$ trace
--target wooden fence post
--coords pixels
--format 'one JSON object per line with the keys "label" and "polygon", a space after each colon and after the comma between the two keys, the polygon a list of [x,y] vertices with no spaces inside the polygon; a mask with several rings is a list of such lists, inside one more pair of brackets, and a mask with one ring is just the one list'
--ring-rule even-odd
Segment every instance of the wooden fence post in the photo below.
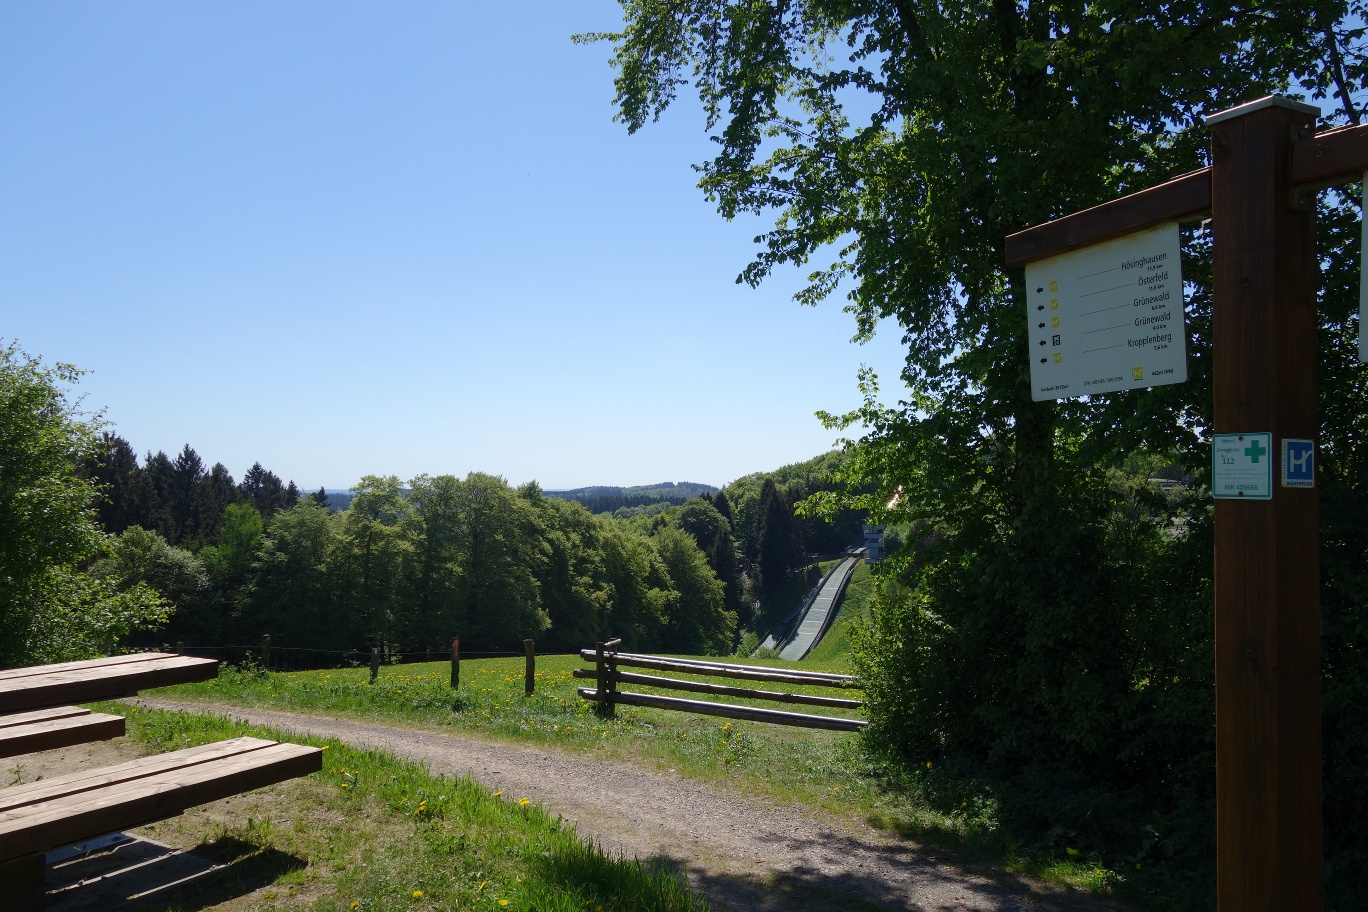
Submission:
{"label": "wooden fence post", "polygon": [[604,655],[605,651],[605,642],[596,642],[596,691],[598,712],[603,715],[613,715],[612,705],[606,700],[606,683],[607,675]]}
{"label": "wooden fence post", "polygon": [[378,675],[380,660],[380,651],[379,647],[372,647],[370,663],[370,680],[372,683],[377,679]]}
{"label": "wooden fence post", "polygon": [[270,664],[270,642],[271,638],[269,633],[262,635],[261,642],[262,663],[263,667],[269,670]]}
{"label": "wooden fence post", "polygon": [[604,642],[596,643],[597,694],[599,711],[610,718],[615,716],[615,703],[613,697],[615,686],[616,665],[604,653],[615,648],[621,643],[620,637]]}
{"label": "wooden fence post", "polygon": [[523,639],[526,657],[525,670],[525,696],[532,696],[535,688],[535,648],[533,639]]}
{"label": "wooden fence post", "polygon": [[451,650],[451,659],[450,686],[453,690],[458,689],[459,681],[459,637],[452,639]]}

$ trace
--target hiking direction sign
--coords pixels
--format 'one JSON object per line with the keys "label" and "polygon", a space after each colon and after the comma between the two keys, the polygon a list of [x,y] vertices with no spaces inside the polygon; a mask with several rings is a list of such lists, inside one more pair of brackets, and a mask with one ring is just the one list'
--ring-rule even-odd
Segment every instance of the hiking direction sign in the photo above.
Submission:
{"label": "hiking direction sign", "polygon": [[1174,222],[1026,265],[1032,396],[1038,401],[1183,382],[1187,379],[1185,318],[1178,224]]}

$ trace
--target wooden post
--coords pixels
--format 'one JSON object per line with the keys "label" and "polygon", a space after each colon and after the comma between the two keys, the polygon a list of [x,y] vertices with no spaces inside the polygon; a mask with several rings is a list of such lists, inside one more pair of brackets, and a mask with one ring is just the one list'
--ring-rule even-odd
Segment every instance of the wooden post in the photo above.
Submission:
{"label": "wooden post", "polygon": [[612,715],[612,708],[606,697],[606,666],[604,657],[605,647],[605,642],[597,642],[595,653],[596,681],[597,710],[601,715]]}
{"label": "wooden post", "polygon": [[1214,165],[1164,184],[1018,233],[1006,239],[1008,265],[1022,265],[1161,223],[1200,214],[1209,201],[1215,240],[1213,275],[1213,434],[1270,433],[1271,500],[1216,498],[1214,564],[1217,782],[1218,908],[1221,912],[1317,912],[1323,908],[1319,563],[1318,503],[1316,489],[1280,486],[1283,439],[1317,439],[1315,190],[1359,179],[1368,168],[1368,126],[1348,127],[1315,136],[1316,108],[1283,98],[1269,97],[1209,117]]}
{"label": "wooden post", "polygon": [[526,658],[525,665],[525,696],[529,697],[533,695],[535,687],[535,648],[533,639],[524,639],[524,645]]}
{"label": "wooden post", "polygon": [[271,638],[269,633],[261,635],[261,651],[263,668],[269,669],[270,665],[270,642]]}
{"label": "wooden post", "polygon": [[373,647],[370,660],[370,680],[372,683],[377,680],[380,662],[380,651],[379,647]]}
{"label": "wooden post", "polygon": [[451,650],[451,659],[450,686],[453,690],[458,689],[459,681],[459,637],[452,639]]}
{"label": "wooden post", "polygon": [[1317,109],[1274,96],[1209,117],[1212,141],[1212,205],[1215,254],[1213,281],[1214,434],[1272,432],[1272,500],[1216,499],[1214,563],[1217,787],[1218,909],[1222,912],[1318,912],[1323,906],[1318,506],[1316,489],[1279,487],[1282,439],[1318,437],[1314,194],[1294,195],[1290,178],[1293,143],[1312,135]]}
{"label": "wooden post", "polygon": [[604,655],[622,643],[620,637],[596,644],[596,691],[599,712],[608,717],[615,717],[615,707],[613,696],[615,685],[614,674],[616,670],[615,664]]}

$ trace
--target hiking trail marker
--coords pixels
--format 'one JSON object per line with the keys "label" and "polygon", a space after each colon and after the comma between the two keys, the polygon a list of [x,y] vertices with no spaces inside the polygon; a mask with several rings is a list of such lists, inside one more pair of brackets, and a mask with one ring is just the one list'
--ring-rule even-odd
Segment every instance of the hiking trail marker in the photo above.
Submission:
{"label": "hiking trail marker", "polygon": [[1213,450],[1212,494],[1214,498],[1270,499],[1273,495],[1272,472],[1272,433],[1213,435]]}
{"label": "hiking trail marker", "polygon": [[[1212,311],[1213,481],[1223,478],[1217,458],[1228,439],[1244,436],[1243,446],[1226,455],[1270,473],[1267,481],[1243,482],[1268,495],[1215,497],[1214,589],[1218,912],[1320,912],[1323,908],[1319,528],[1314,456],[1318,429],[1315,209],[1317,190],[1362,179],[1368,168],[1368,125],[1315,133],[1319,109],[1287,98],[1269,96],[1205,118],[1211,132],[1212,166],[1131,195],[1017,233],[1005,239],[1006,266],[1025,267],[1168,223],[1210,218],[1213,235]],[[1360,322],[1360,357],[1368,360],[1368,339]],[[1368,321],[1367,286],[1361,295],[1362,320]]]}
{"label": "hiking trail marker", "polygon": [[1187,379],[1186,341],[1178,223],[1174,222],[1055,257],[1026,264],[1028,326],[1030,339],[1032,396],[1037,401],[1182,382]]}

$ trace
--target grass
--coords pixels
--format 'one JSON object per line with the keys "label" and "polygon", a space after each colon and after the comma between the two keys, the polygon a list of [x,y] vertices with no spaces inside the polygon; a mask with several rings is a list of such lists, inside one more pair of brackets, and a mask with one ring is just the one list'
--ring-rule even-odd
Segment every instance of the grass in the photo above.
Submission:
{"label": "grass", "polygon": [[[357,750],[339,742],[289,736],[215,715],[166,712],[109,704],[107,708],[127,713],[129,738],[161,752],[246,734],[325,747],[323,772],[243,797],[252,809],[241,823],[217,823],[204,852],[232,859],[230,867],[170,899],[194,905],[224,894],[254,908],[419,912],[442,909],[497,910],[707,912],[708,904],[694,896],[673,873],[610,857],[579,837],[572,828],[518,796],[488,791],[469,779],[429,775],[421,765],[378,752]],[[193,843],[206,835],[190,816],[162,823],[154,838]],[[267,889],[247,898],[232,887],[254,865],[267,868]],[[143,908],[169,908],[164,900]]]}
{"label": "grass", "polygon": [[[280,674],[226,668],[217,680],[158,691],[157,696],[364,719],[505,741],[541,744],[575,752],[666,768],[741,794],[758,795],[777,804],[800,804],[836,818],[858,819],[910,839],[956,853],[963,861],[992,863],[1086,891],[1143,897],[1142,875],[1054,845],[1016,845],[1000,830],[996,801],[989,787],[931,766],[892,770],[873,761],[857,735],[725,720],[649,708],[619,706],[616,719],[600,718],[575,690],[594,682],[572,678],[573,669],[592,665],[572,656],[538,656],[535,695],[524,697],[522,658],[463,661],[460,691],[450,690],[448,663],[386,666],[374,684],[365,668]],[[801,664],[779,660],[730,660],[758,666],[848,672],[850,628],[865,616],[873,582],[866,565],[859,566],[840,614],[820,647]],[[755,684],[762,688],[835,695],[831,688]],[[782,706],[801,711],[848,715],[848,711]],[[776,707],[774,703],[726,698],[727,702]],[[633,686],[624,689],[681,695]]]}
{"label": "grass", "polygon": [[[649,763],[704,780],[729,783],[747,793],[762,794],[778,800],[800,800],[843,815],[861,815],[880,802],[872,782],[851,774],[862,766],[858,739],[852,734],[727,721],[650,708],[619,706],[616,719],[601,718],[576,690],[594,682],[572,678],[572,669],[592,666],[573,656],[542,656],[538,657],[534,696],[524,697],[523,658],[462,661],[460,690],[450,690],[448,663],[426,663],[383,667],[375,684],[370,683],[368,669],[275,673],[226,669],[213,681],[158,690],[155,696],[379,721],[441,731],[458,730],[477,737],[549,745],[576,752]],[[766,688],[859,698],[858,692],[840,692],[831,688],[772,685]],[[781,706],[816,714],[849,715],[833,708]],[[803,663],[803,669],[840,670],[844,662]],[[788,668],[799,666],[780,660],[750,660],[749,665]],[[728,698],[728,702],[776,708],[773,702]],[[631,686],[629,690],[682,695],[677,692]],[[671,677],[718,682],[714,679],[669,673]]]}
{"label": "grass", "polygon": [[[573,656],[538,656],[535,695],[524,696],[523,658],[462,661],[460,691],[449,688],[449,663],[430,663],[382,667],[378,680],[370,684],[368,669],[279,673],[225,669],[216,680],[155,691],[156,696],[360,719],[539,745],[669,769],[738,793],[759,796],[780,805],[802,804],[826,816],[863,821],[896,834],[957,853],[963,860],[994,863],[1070,886],[1108,893],[1119,881],[1115,873],[1091,859],[1060,858],[1007,845],[997,827],[995,802],[973,784],[928,767],[903,774],[876,766],[855,734],[732,721],[640,707],[619,706],[616,719],[600,718],[575,689],[593,682],[572,678],[572,669],[590,665]],[[840,654],[797,663],[780,660],[734,660],[757,666],[845,672],[848,658]],[[842,693],[830,688],[772,685],[768,688],[830,695]],[[786,706],[816,713],[850,714],[835,710]],[[728,698],[729,702],[773,707],[777,704]]]}

